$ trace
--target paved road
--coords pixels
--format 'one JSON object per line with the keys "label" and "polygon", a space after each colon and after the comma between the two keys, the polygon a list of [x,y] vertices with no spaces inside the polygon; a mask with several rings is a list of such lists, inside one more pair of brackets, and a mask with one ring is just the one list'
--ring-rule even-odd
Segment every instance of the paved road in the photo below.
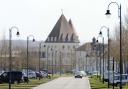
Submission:
{"label": "paved road", "polygon": [[32,88],[35,89],[91,89],[90,86],[89,81],[87,77],[81,79],[79,78],[75,79],[74,77],[62,77],[57,79],[56,79],[47,83],[37,86],[39,87]]}

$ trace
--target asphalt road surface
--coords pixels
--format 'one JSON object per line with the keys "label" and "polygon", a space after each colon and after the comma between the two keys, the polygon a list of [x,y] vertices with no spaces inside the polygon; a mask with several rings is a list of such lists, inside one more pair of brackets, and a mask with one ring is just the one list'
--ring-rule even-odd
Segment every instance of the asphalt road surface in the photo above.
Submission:
{"label": "asphalt road surface", "polygon": [[74,77],[61,77],[57,79],[56,79],[44,84],[38,86],[34,88],[31,89],[91,89],[90,86],[89,81],[87,77],[83,77],[82,79],[78,78],[75,79]]}

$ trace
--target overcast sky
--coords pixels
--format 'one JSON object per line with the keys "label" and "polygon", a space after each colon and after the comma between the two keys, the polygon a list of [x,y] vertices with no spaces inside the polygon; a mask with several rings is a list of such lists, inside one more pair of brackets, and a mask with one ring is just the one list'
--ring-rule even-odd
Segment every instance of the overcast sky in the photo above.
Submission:
{"label": "overcast sky", "polygon": [[[57,21],[61,15],[62,14],[61,9],[63,9],[63,12],[65,16],[67,19],[68,20],[71,18],[75,28],[80,40],[81,43],[87,42],[92,40],[92,37],[97,36],[100,28],[102,25],[109,26],[112,31],[116,23],[117,25],[119,21],[118,16],[117,6],[116,5],[112,5],[111,7],[112,15],[109,19],[105,16],[105,12],[109,3],[112,1],[115,1],[122,5],[122,16],[124,16],[124,12],[126,12],[126,5],[128,2],[125,1],[127,0],[0,0],[0,37],[2,38],[4,33],[6,33],[6,38],[8,38],[8,29],[12,26],[17,26],[19,29],[21,36],[17,39],[26,39],[28,35],[32,34],[33,35],[35,36],[35,39],[40,40],[45,40],[53,28]],[[13,38],[15,38],[15,32],[17,31],[13,31]],[[107,31],[104,31],[104,35],[106,35],[105,32]]]}

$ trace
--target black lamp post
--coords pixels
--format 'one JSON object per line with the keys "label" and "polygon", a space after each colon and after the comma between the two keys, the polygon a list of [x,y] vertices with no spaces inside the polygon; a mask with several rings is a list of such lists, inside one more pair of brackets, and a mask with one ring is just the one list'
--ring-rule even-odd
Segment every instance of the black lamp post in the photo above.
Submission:
{"label": "black lamp post", "polygon": [[[108,38],[108,49],[109,47],[109,28],[105,26],[102,26],[100,29],[99,35],[102,36],[102,30],[103,28],[107,29],[107,30],[108,34],[107,32]],[[103,84],[104,82],[104,37],[102,37],[103,47]],[[108,81],[109,79],[109,48],[108,50]],[[109,86],[109,81],[108,84]]]}
{"label": "black lamp post", "polygon": [[109,2],[108,8],[106,14],[106,15],[110,15],[111,14],[109,9],[110,5],[115,4],[118,6],[118,14],[120,21],[120,89],[122,89],[122,75],[123,71],[122,60],[122,29],[121,24],[122,26],[121,19],[121,3],[120,5],[116,2],[111,2],[110,4]]}
{"label": "black lamp post", "polygon": [[99,42],[98,44],[98,38],[101,36],[98,36],[96,41],[99,46],[98,48],[99,52],[100,62],[99,67],[100,65],[100,77],[99,77],[101,80],[101,46]]}
{"label": "black lamp post", "polygon": [[[49,46],[47,46],[46,50],[47,48],[47,72],[49,68],[48,67],[49,63],[48,62],[48,54]],[[46,47],[46,45],[43,46]]]}
{"label": "black lamp post", "polygon": [[60,77],[61,75],[61,71],[62,67],[61,69],[62,64],[61,55],[61,50],[60,52],[60,64],[59,62],[60,68]]}
{"label": "black lamp post", "polygon": [[53,68],[53,50],[54,52],[53,48],[51,48],[52,54],[52,78],[54,73]]}
{"label": "black lamp post", "polygon": [[77,55],[76,51],[77,51],[75,46],[73,47],[74,49],[75,54],[74,52],[75,56],[74,54],[75,59],[74,57],[75,63],[74,67],[75,65],[75,70],[78,70],[78,66]]}
{"label": "black lamp post", "polygon": [[114,57],[113,60],[113,68],[112,66],[113,70],[113,89],[114,89]]}
{"label": "black lamp post", "polygon": [[[33,43],[35,40],[33,35],[29,35],[28,37],[27,35],[27,79],[28,77],[28,66],[29,54],[28,48],[29,44],[29,37],[33,37]],[[28,81],[27,82],[28,84]]]}
{"label": "black lamp post", "polygon": [[96,43],[96,65],[97,77],[98,79],[98,45]]}
{"label": "black lamp post", "polygon": [[20,35],[17,27],[15,26],[11,26],[13,27],[9,28],[9,89],[11,89],[11,81],[12,83],[11,78],[12,65],[12,29],[16,29],[17,30],[17,34],[15,35]]}
{"label": "black lamp post", "polygon": [[[43,41],[39,43],[39,74],[40,72],[40,64],[41,52],[41,45],[43,42]],[[39,79],[40,81],[40,76]]]}
{"label": "black lamp post", "polygon": [[57,49],[55,52],[55,73],[57,73]]}
{"label": "black lamp post", "polygon": [[89,56],[90,55],[86,54],[86,72],[88,72],[88,67],[87,66],[88,62],[88,58]]}
{"label": "black lamp post", "polygon": [[102,66],[103,70],[102,68],[103,74],[103,84],[104,82],[104,37],[102,37],[102,45],[103,49],[102,47],[103,51],[102,49],[103,55],[103,68]]}

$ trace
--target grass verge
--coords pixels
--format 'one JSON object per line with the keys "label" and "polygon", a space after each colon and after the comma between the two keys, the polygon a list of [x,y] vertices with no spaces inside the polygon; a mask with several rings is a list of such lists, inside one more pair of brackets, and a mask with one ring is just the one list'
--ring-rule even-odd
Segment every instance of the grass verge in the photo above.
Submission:
{"label": "grass verge", "polygon": [[91,77],[89,79],[91,87],[91,89],[109,89],[107,87],[107,83],[104,83],[104,84],[99,80],[100,79],[95,76]]}
{"label": "grass verge", "polygon": [[[10,84],[12,85],[11,89],[31,89],[32,87],[36,87],[36,86],[50,81],[54,79],[59,77],[60,76],[56,75],[54,76],[50,79],[45,78],[38,80],[40,79],[30,79],[30,82],[28,84],[26,83],[14,84]],[[8,84],[6,83],[2,84],[0,84],[0,89],[8,89]]]}
{"label": "grass verge", "polygon": [[[108,87],[106,86],[108,86],[106,81],[103,85],[103,82],[100,80],[98,80],[100,79],[95,76],[93,76],[89,78],[90,83],[91,87],[91,89],[108,89]],[[128,89],[128,84],[127,84],[123,86],[123,89]],[[114,87],[114,89],[119,89],[119,85],[118,87]],[[109,89],[113,89],[111,85],[110,84],[110,88]]]}

